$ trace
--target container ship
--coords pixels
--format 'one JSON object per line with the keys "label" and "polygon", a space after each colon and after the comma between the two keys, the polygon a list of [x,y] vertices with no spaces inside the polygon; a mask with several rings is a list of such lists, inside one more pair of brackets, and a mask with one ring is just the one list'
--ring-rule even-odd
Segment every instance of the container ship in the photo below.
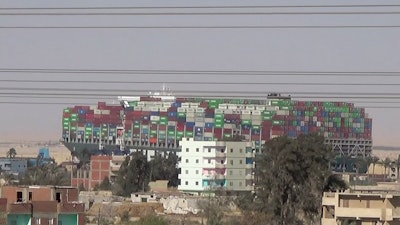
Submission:
{"label": "container ship", "polygon": [[371,154],[372,148],[372,120],[363,108],[357,107],[352,103],[343,102],[299,101],[276,94],[269,94],[265,100],[233,98],[229,99],[215,98],[191,98],[175,97],[171,95],[153,95],[133,97],[118,97],[119,105],[108,105],[104,101],[92,106],[77,106],[65,108],[62,117],[62,140],[65,146],[72,151],[79,151],[84,148],[114,150],[118,152],[126,150],[157,151],[179,151],[179,141],[183,138],[194,138],[194,140],[233,140],[252,141],[258,149],[267,141],[275,137],[285,135],[294,138],[302,134],[317,133],[325,137],[326,144],[330,144],[338,156],[355,157],[365,157]]}

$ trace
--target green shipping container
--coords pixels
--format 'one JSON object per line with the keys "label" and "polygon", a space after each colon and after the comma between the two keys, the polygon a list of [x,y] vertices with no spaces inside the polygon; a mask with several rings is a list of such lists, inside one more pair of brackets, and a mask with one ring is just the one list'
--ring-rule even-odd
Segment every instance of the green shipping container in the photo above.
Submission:
{"label": "green shipping container", "polygon": [[71,111],[71,109],[69,108],[65,108],[64,111],[64,113],[70,113]]}
{"label": "green shipping container", "polygon": [[193,137],[193,132],[187,131],[185,134],[186,137]]}
{"label": "green shipping container", "polygon": [[63,126],[70,126],[70,122],[63,122]]}

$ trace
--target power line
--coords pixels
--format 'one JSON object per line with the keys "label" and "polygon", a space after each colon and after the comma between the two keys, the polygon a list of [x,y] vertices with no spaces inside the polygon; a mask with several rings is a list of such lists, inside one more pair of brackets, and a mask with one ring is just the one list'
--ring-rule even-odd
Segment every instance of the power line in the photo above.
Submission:
{"label": "power line", "polygon": [[217,26],[205,25],[203,26],[0,26],[0,29],[381,29],[400,28],[400,25],[290,25],[262,26],[240,25],[233,25]]}
{"label": "power line", "polygon": [[252,15],[256,16],[263,15],[395,15],[400,14],[400,11],[357,11],[335,12],[324,11],[326,12],[80,12],[61,12],[36,12],[32,13],[24,12],[8,12],[6,13],[0,12],[0,16],[216,16],[245,15],[249,16]]}
{"label": "power line", "polygon": [[377,7],[400,7],[400,4],[338,4],[336,5],[235,5],[225,6],[221,5],[209,6],[116,6],[94,7],[4,7],[0,8],[0,10],[79,10],[88,10],[88,9],[92,10],[113,9],[240,9],[247,8],[251,9],[258,8],[357,8],[362,7],[366,8]]}
{"label": "power line", "polygon": [[[44,74],[48,73],[69,74],[107,74],[152,74],[175,75],[215,75],[236,76],[240,75],[265,76],[313,76],[321,76],[323,75],[336,76],[400,76],[400,71],[290,71],[246,70],[153,70],[133,70],[135,69],[128,70],[106,69],[55,69],[33,68],[0,68],[0,73],[21,73]],[[14,79],[4,79],[1,81],[9,82],[14,81],[18,82],[20,80]]]}

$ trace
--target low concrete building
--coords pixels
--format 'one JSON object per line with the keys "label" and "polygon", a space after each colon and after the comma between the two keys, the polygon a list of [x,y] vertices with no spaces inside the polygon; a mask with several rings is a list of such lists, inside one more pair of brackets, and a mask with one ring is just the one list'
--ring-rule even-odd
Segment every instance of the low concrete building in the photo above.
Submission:
{"label": "low concrete building", "polygon": [[366,193],[356,192],[352,193],[346,192],[338,192],[334,193],[324,193],[322,201],[323,208],[322,209],[322,218],[321,225],[342,225],[346,224],[365,225],[400,225],[400,194],[380,193]]}

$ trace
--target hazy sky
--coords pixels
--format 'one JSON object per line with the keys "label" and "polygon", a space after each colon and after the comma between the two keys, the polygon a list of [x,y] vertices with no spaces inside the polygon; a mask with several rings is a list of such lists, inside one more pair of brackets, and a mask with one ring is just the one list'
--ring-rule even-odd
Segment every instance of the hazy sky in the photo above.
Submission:
{"label": "hazy sky", "polygon": [[[111,103],[120,95],[139,95],[138,90],[159,90],[163,82],[186,81],[192,84],[167,84],[170,88],[178,93],[183,90],[206,91],[238,91],[239,93],[261,91],[266,92],[289,92],[294,97],[301,95],[308,96],[303,92],[338,93],[329,95],[331,100],[355,102],[357,106],[367,106],[366,111],[373,120],[373,140],[375,145],[400,145],[400,102],[398,89],[400,82],[400,13],[378,13],[361,14],[356,12],[400,12],[400,6],[372,7],[339,7],[221,8],[120,9],[18,10],[5,8],[111,7],[188,6],[313,6],[326,4],[326,1],[272,1],[169,1],[134,1],[111,1],[71,1],[63,4],[53,1],[0,1],[0,140],[47,140],[60,138],[62,109],[75,103],[87,103],[96,104],[99,100]],[[336,72],[330,75],[309,76],[299,75],[254,75],[244,72],[238,75],[204,74],[169,74],[45,73],[15,73],[16,69],[131,70],[255,71]],[[398,3],[398,1],[328,1],[336,5],[389,5]],[[89,83],[65,82],[53,83],[31,82],[11,82],[6,80],[67,81],[107,81],[127,83]],[[145,13],[140,15],[81,15],[95,12],[124,12]],[[207,81],[241,83],[236,85],[198,84]],[[77,13],[80,15],[30,15],[26,14],[49,13]],[[358,76],[337,76],[339,72],[363,72]],[[348,99],[349,95],[344,93],[366,94],[364,98]],[[71,89],[82,89],[73,97],[64,95]],[[165,13],[181,12],[186,14],[174,15],[153,15],[160,12]],[[274,12],[279,14],[245,14],[249,12]],[[393,98],[372,96],[377,96],[387,93],[394,93]],[[312,82],[331,85],[297,85]],[[220,14],[233,12],[247,12],[240,15]],[[88,97],[87,93],[104,93],[97,96]],[[100,89],[104,91],[88,92],[84,89]],[[396,72],[385,76],[377,72]],[[45,88],[55,88],[60,90],[48,90],[45,95]],[[303,26],[303,28],[288,28],[287,26]],[[206,14],[189,15],[198,12],[215,14]],[[304,12],[321,12],[316,14],[304,14]],[[242,28],[226,28],[230,26],[242,26]],[[104,27],[98,29],[88,28],[94,26]],[[103,28],[116,26],[129,28]],[[159,28],[168,26],[185,28]],[[354,83],[371,85],[345,85]],[[82,26],[86,28],[61,28]],[[187,28],[200,26],[209,28]],[[325,26],[339,26],[333,29]],[[280,28],[265,26],[285,26]],[[4,72],[9,68],[14,72]]]}

